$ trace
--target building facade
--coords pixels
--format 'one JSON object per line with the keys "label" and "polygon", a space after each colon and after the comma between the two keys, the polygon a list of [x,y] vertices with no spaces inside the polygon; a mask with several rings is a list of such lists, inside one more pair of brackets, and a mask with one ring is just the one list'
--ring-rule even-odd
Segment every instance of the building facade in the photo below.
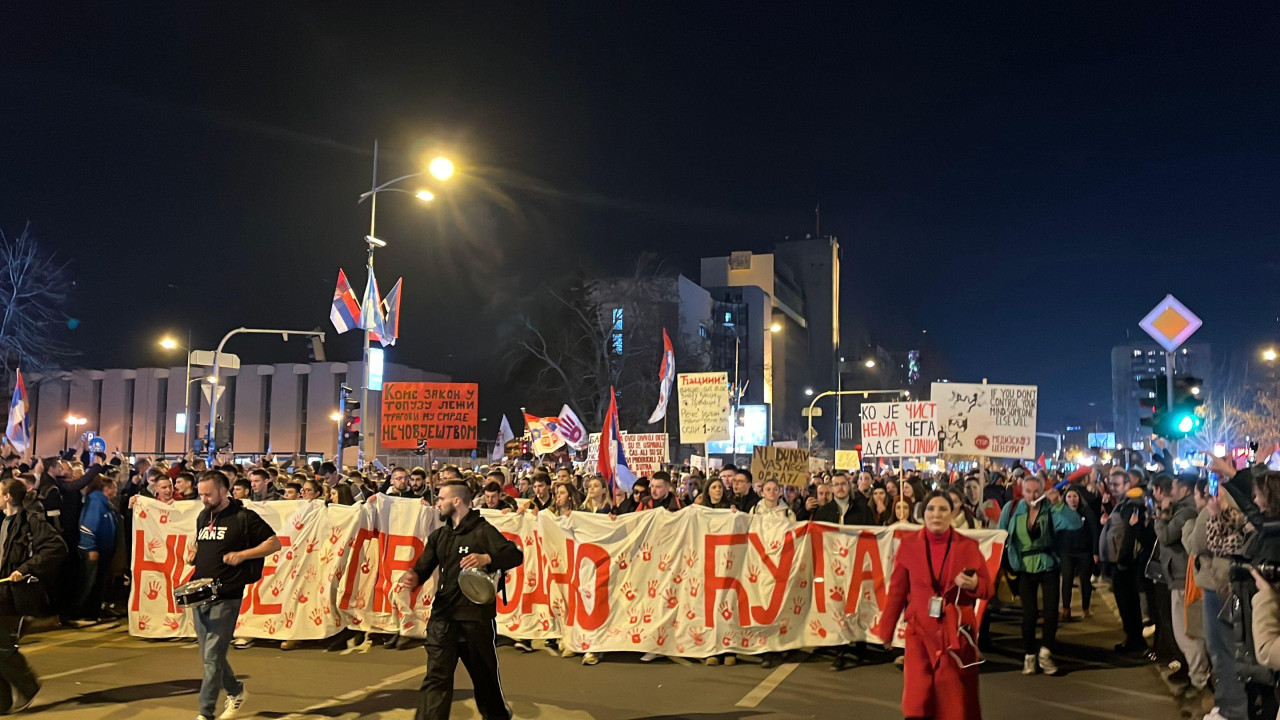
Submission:
{"label": "building facade", "polygon": [[[1113,397],[1113,424],[1117,444],[1127,448],[1145,449],[1150,437],[1150,428],[1141,425],[1140,420],[1150,416],[1151,412],[1142,410],[1139,402],[1153,398],[1151,392],[1138,386],[1140,381],[1157,377],[1166,371],[1166,353],[1162,348],[1150,343],[1132,343],[1113,347],[1111,354]],[[1207,390],[1212,370],[1212,360],[1209,344],[1188,344],[1178,349],[1174,355],[1174,370],[1176,375],[1188,375],[1205,380]]]}

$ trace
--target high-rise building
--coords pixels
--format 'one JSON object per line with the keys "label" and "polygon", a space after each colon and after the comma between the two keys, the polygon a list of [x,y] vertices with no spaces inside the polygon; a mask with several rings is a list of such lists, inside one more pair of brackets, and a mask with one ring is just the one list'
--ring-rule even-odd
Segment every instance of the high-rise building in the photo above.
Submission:
{"label": "high-rise building", "polygon": [[[1133,343],[1113,347],[1111,354],[1113,397],[1113,419],[1117,444],[1123,444],[1125,448],[1145,449],[1151,433],[1150,428],[1141,425],[1140,420],[1151,415],[1150,411],[1143,411],[1139,402],[1153,398],[1153,393],[1138,386],[1140,381],[1154,378],[1164,373],[1166,368],[1166,352],[1157,345],[1148,343]],[[1174,370],[1176,375],[1189,375],[1209,382],[1212,365],[1210,346],[1206,344],[1189,344],[1181,347],[1174,354]]]}
{"label": "high-rise building", "polygon": [[[716,303],[712,341],[713,370],[735,371],[731,360],[737,349],[739,384],[745,388],[743,402],[769,404],[774,438],[797,438],[807,424],[800,411],[808,406],[812,393],[839,389],[839,279],[841,250],[834,236],[779,242],[770,255],[736,251],[729,256],[701,259],[701,282]],[[833,446],[836,433],[835,404],[827,403],[830,416],[814,424],[820,439]]]}

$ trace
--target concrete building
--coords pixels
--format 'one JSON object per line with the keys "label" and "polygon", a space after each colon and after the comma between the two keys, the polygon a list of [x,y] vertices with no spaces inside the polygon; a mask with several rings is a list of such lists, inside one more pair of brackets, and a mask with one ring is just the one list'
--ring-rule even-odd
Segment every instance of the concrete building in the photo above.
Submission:
{"label": "concrete building", "polygon": [[[192,368],[191,418],[184,417],[187,408],[181,387],[185,379],[185,366],[170,368],[79,370],[29,382],[33,442],[37,456],[53,455],[75,441],[79,434],[90,430],[105,440],[109,452],[118,449],[127,454],[178,456],[192,445],[183,437],[184,424],[190,439],[204,438],[209,416],[208,383],[204,381],[206,368]],[[334,455],[339,430],[331,415],[337,410],[339,389],[342,384],[358,389],[362,372],[361,363],[316,362],[249,365],[220,371],[220,384],[225,388],[219,398],[216,437],[220,446],[228,443],[235,454],[263,454],[269,448],[276,454]],[[449,377],[387,362],[383,381],[448,381]],[[378,409],[382,393],[370,391],[370,404]],[[68,424],[68,417],[83,418],[83,425]],[[379,413],[372,413],[376,425]]]}
{"label": "concrete building", "polygon": [[[1141,410],[1139,401],[1148,399],[1148,391],[1138,387],[1141,380],[1153,378],[1165,372],[1166,360],[1165,351],[1156,345],[1148,343],[1132,343],[1113,347],[1111,354],[1113,397],[1113,424],[1117,443],[1127,448],[1144,449],[1150,438],[1150,429],[1139,424],[1141,418],[1150,416],[1150,412]],[[1188,375],[1205,380],[1206,391],[1213,370],[1209,344],[1188,344],[1178,349],[1175,356],[1175,375]]]}
{"label": "concrete building", "polygon": [[[817,392],[839,389],[839,307],[841,250],[834,237],[819,237],[778,243],[770,255],[736,251],[729,256],[701,259],[701,282],[716,303],[712,333],[712,369],[733,372],[734,348],[738,347],[740,385],[746,385],[743,404],[770,404],[773,439],[794,439],[806,424],[801,412],[809,403],[808,389]],[[814,423],[820,439],[834,446],[836,417]],[[834,401],[827,404],[829,414],[834,415]]]}

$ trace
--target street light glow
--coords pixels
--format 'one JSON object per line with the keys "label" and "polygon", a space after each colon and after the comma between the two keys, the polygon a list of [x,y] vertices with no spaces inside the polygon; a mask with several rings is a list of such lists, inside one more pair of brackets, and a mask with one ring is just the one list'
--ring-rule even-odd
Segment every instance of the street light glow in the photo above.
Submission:
{"label": "street light glow", "polygon": [[804,393],[807,396],[811,396],[815,393],[814,392],[812,388],[805,388]]}
{"label": "street light glow", "polygon": [[449,179],[454,174],[454,164],[448,159],[444,157],[437,157],[430,161],[428,168],[429,173],[438,180],[444,181]]}
{"label": "street light glow", "polygon": [[874,368],[876,365],[876,361],[873,359],[867,359],[864,363],[865,367],[870,368]]}
{"label": "street light glow", "polygon": [[342,414],[337,411],[335,411],[330,415],[330,419],[335,422],[340,422],[342,418]]}
{"label": "street light glow", "polygon": [[418,199],[424,202],[430,202],[435,199],[435,195],[428,190],[425,189],[418,191],[415,195]]}
{"label": "street light glow", "polygon": [[1279,356],[1275,348],[1268,348],[1262,352],[1262,356],[1263,360],[1267,362],[1275,362]]}
{"label": "street light glow", "polygon": [[783,328],[782,324],[778,322],[774,322],[770,327],[770,332],[776,333],[781,332]]}
{"label": "street light glow", "polygon": [[1190,389],[1190,392],[1194,395],[1198,396],[1201,392],[1201,388],[1199,386],[1195,386]]}
{"label": "street light glow", "polygon": [[159,343],[161,347],[167,350],[172,350],[178,348],[178,343],[173,339],[169,337],[165,337]]}

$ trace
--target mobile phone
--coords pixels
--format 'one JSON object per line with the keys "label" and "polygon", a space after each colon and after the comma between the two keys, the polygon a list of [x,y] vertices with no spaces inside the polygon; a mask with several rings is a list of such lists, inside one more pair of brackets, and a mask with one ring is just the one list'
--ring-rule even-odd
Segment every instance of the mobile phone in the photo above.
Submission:
{"label": "mobile phone", "polygon": [[1219,489],[1219,478],[1218,474],[1214,472],[1210,472],[1208,475],[1208,482],[1207,491],[1210,496],[1217,496]]}
{"label": "mobile phone", "polygon": [[967,568],[962,571],[964,575],[971,577],[976,575],[976,568]]}

